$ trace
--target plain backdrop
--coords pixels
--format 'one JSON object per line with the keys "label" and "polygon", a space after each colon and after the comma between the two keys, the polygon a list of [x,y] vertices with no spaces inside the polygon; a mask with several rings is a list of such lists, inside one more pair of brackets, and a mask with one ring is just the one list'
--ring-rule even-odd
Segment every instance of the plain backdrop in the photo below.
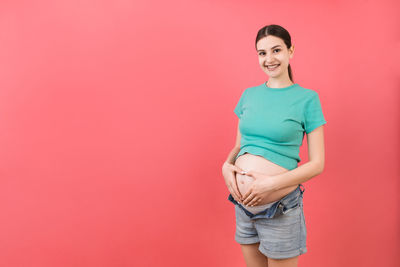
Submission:
{"label": "plain backdrop", "polygon": [[[298,266],[386,266],[398,266],[400,243],[399,193],[400,81],[398,62],[400,58],[399,1],[314,1],[179,1],[75,0],[61,1],[39,0],[35,1],[1,1],[0,9],[0,266],[12,267],[117,266],[245,266],[240,246],[234,241],[235,227],[234,205],[226,199],[229,194],[220,170],[235,142],[238,119],[233,110],[243,90],[264,83],[268,78],[259,67],[254,43],[257,31],[267,24],[279,24],[290,32],[296,52],[291,62],[295,82],[318,92],[325,117],[326,164],[324,172],[305,183],[304,206],[308,234],[307,243],[308,252],[300,257]],[[304,138],[300,165],[307,161],[307,142]]]}

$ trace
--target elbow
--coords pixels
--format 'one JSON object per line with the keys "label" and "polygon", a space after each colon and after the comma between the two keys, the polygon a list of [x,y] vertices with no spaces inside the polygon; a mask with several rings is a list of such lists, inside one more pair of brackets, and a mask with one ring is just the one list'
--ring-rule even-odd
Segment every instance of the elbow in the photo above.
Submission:
{"label": "elbow", "polygon": [[324,162],[320,161],[313,161],[315,173],[317,173],[314,175],[318,175],[322,173],[324,169]]}
{"label": "elbow", "polygon": [[324,162],[320,162],[316,163],[317,167],[316,166],[317,172],[318,175],[322,173],[324,169]]}

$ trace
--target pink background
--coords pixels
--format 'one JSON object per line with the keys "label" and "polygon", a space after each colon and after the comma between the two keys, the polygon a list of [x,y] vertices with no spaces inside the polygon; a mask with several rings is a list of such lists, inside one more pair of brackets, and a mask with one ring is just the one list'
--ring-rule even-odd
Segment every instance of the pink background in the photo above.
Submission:
{"label": "pink background", "polygon": [[[0,266],[97,266],[245,266],[240,246],[234,240],[235,227],[234,206],[227,199],[229,193],[222,177],[221,166],[234,144],[238,119],[233,111],[243,89],[261,84],[269,78],[259,68],[254,43],[258,29],[268,24],[280,24],[290,32],[296,51],[291,63],[296,82],[319,93],[325,117],[326,163],[324,173],[305,183],[304,208],[308,233],[307,244],[308,252],[300,257],[298,266],[398,266],[400,245],[399,152],[400,78],[398,65],[400,44],[398,11],[400,6],[398,1],[171,1],[51,1],[1,1],[0,9]],[[305,139],[301,152],[302,164],[308,160]]]}

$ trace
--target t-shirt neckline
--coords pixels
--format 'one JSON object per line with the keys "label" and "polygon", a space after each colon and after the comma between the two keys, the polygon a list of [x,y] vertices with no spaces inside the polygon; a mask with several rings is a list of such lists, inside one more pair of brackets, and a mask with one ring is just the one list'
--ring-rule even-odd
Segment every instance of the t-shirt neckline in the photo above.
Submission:
{"label": "t-shirt neckline", "polygon": [[289,86],[280,88],[272,88],[267,86],[266,83],[269,81],[267,81],[263,83],[264,88],[265,88],[270,91],[285,91],[293,88],[297,86],[299,85],[296,83],[295,83]]}

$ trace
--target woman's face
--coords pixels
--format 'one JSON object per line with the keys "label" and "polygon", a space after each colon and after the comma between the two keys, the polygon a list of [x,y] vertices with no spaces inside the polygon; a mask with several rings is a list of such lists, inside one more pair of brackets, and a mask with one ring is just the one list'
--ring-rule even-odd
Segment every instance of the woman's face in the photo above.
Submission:
{"label": "woman's face", "polygon": [[[283,77],[288,76],[288,71],[289,59],[292,58],[294,51],[294,45],[288,50],[285,44],[281,38],[270,35],[261,39],[257,43],[257,50],[259,61],[260,66],[265,73],[270,77],[274,78],[274,79]],[[270,68],[266,67],[270,65],[280,65],[278,66],[273,66]]]}

